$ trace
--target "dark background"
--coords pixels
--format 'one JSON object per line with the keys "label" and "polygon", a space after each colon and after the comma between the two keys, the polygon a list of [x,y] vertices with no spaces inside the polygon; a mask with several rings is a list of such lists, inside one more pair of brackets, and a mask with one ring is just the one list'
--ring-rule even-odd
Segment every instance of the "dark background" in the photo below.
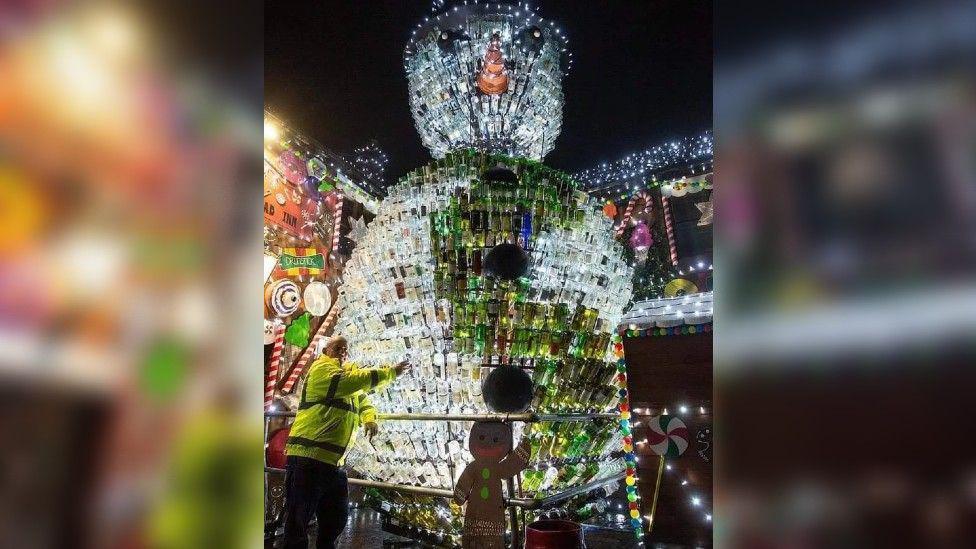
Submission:
{"label": "dark background", "polygon": [[[712,127],[712,2],[681,0],[621,0],[594,2],[551,0],[531,3],[540,6],[539,15],[565,29],[576,63],[563,84],[566,98],[562,133],[545,163],[572,173],[653,146],[667,139],[696,133]],[[430,157],[415,131],[409,107],[401,54],[412,29],[430,11],[430,1],[376,0],[368,1],[334,0],[265,3],[265,105],[288,123],[342,154],[375,138],[389,155],[388,182],[429,161]]]}

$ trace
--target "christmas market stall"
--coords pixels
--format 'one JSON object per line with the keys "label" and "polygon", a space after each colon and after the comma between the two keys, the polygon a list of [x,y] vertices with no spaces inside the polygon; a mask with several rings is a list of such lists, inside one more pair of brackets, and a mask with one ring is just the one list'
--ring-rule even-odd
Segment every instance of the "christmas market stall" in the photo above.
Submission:
{"label": "christmas market stall", "polygon": [[[264,347],[265,380],[264,407],[266,412],[295,410],[298,403],[298,383],[310,362],[333,329],[340,310],[336,305],[343,269],[357,240],[363,238],[366,221],[373,217],[382,194],[382,169],[366,175],[359,169],[364,152],[375,152],[375,143],[357,152],[352,159],[338,155],[291,128],[270,112],[266,112],[264,150],[264,292],[265,314]],[[279,516],[283,500],[282,475],[267,475],[267,519],[272,525]],[[270,448],[282,444],[287,434],[286,421],[270,418],[266,425],[266,442]],[[278,457],[268,465],[283,467]]]}

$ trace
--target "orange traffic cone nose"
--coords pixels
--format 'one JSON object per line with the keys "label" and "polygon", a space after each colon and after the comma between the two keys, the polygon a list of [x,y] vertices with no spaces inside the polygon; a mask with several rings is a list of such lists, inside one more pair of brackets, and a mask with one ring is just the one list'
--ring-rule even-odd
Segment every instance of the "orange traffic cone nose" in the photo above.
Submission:
{"label": "orange traffic cone nose", "polygon": [[477,77],[477,87],[483,94],[490,95],[498,95],[507,92],[509,81],[507,71],[505,68],[503,55],[501,51],[501,38],[497,33],[492,36],[483,59],[482,68]]}

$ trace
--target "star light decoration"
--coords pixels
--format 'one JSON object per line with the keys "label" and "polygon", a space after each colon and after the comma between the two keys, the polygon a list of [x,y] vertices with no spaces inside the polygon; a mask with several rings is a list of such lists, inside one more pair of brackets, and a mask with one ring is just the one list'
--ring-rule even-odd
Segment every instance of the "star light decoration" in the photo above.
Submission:
{"label": "star light decoration", "polygon": [[346,237],[357,244],[364,238],[367,233],[367,227],[362,217],[358,218],[350,218],[350,229]]}
{"label": "star light decoration", "polygon": [[[405,50],[404,63],[408,78],[410,103],[414,121],[424,143],[435,158],[442,158],[447,152],[463,148],[476,148],[539,160],[552,149],[561,127],[563,102],[562,79],[572,63],[572,54],[567,52],[567,37],[555,24],[543,19],[526,3],[446,3],[438,0],[433,6],[433,13],[417,26]],[[496,34],[509,82],[506,92],[494,94],[481,93],[477,88],[477,80],[486,53]]]}
{"label": "star light decoration", "polygon": [[701,216],[697,224],[699,227],[711,225],[713,221],[713,204],[711,200],[709,200],[694,204],[701,213]]}

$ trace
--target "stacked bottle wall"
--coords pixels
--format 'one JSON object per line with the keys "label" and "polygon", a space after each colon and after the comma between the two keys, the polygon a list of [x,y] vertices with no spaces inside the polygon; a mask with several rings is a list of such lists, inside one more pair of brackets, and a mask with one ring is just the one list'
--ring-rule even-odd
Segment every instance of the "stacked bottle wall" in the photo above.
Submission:
{"label": "stacked bottle wall", "polygon": [[[412,173],[393,187],[347,265],[339,298],[343,311],[335,331],[349,339],[349,360],[364,365],[391,364],[408,356],[415,365],[410,375],[370,398],[380,413],[488,413],[481,393],[482,381],[499,364],[514,364],[531,372],[535,391],[531,409],[539,413],[604,412],[616,406],[615,366],[606,353],[610,337],[631,295],[631,273],[614,238],[610,222],[568,176],[532,161],[461,150]],[[347,462],[371,480],[449,489],[470,459],[466,439],[471,422],[388,421],[373,440],[357,439]],[[532,444],[532,464],[518,479],[525,497],[542,497],[591,480],[614,476],[626,467],[620,456],[621,436],[615,420],[515,423],[515,442],[528,435]],[[401,523],[451,536],[457,535],[461,516],[446,500],[374,491],[370,499]],[[511,282],[488,274],[486,256],[496,245],[516,244],[528,252],[529,267],[526,275]]]}

